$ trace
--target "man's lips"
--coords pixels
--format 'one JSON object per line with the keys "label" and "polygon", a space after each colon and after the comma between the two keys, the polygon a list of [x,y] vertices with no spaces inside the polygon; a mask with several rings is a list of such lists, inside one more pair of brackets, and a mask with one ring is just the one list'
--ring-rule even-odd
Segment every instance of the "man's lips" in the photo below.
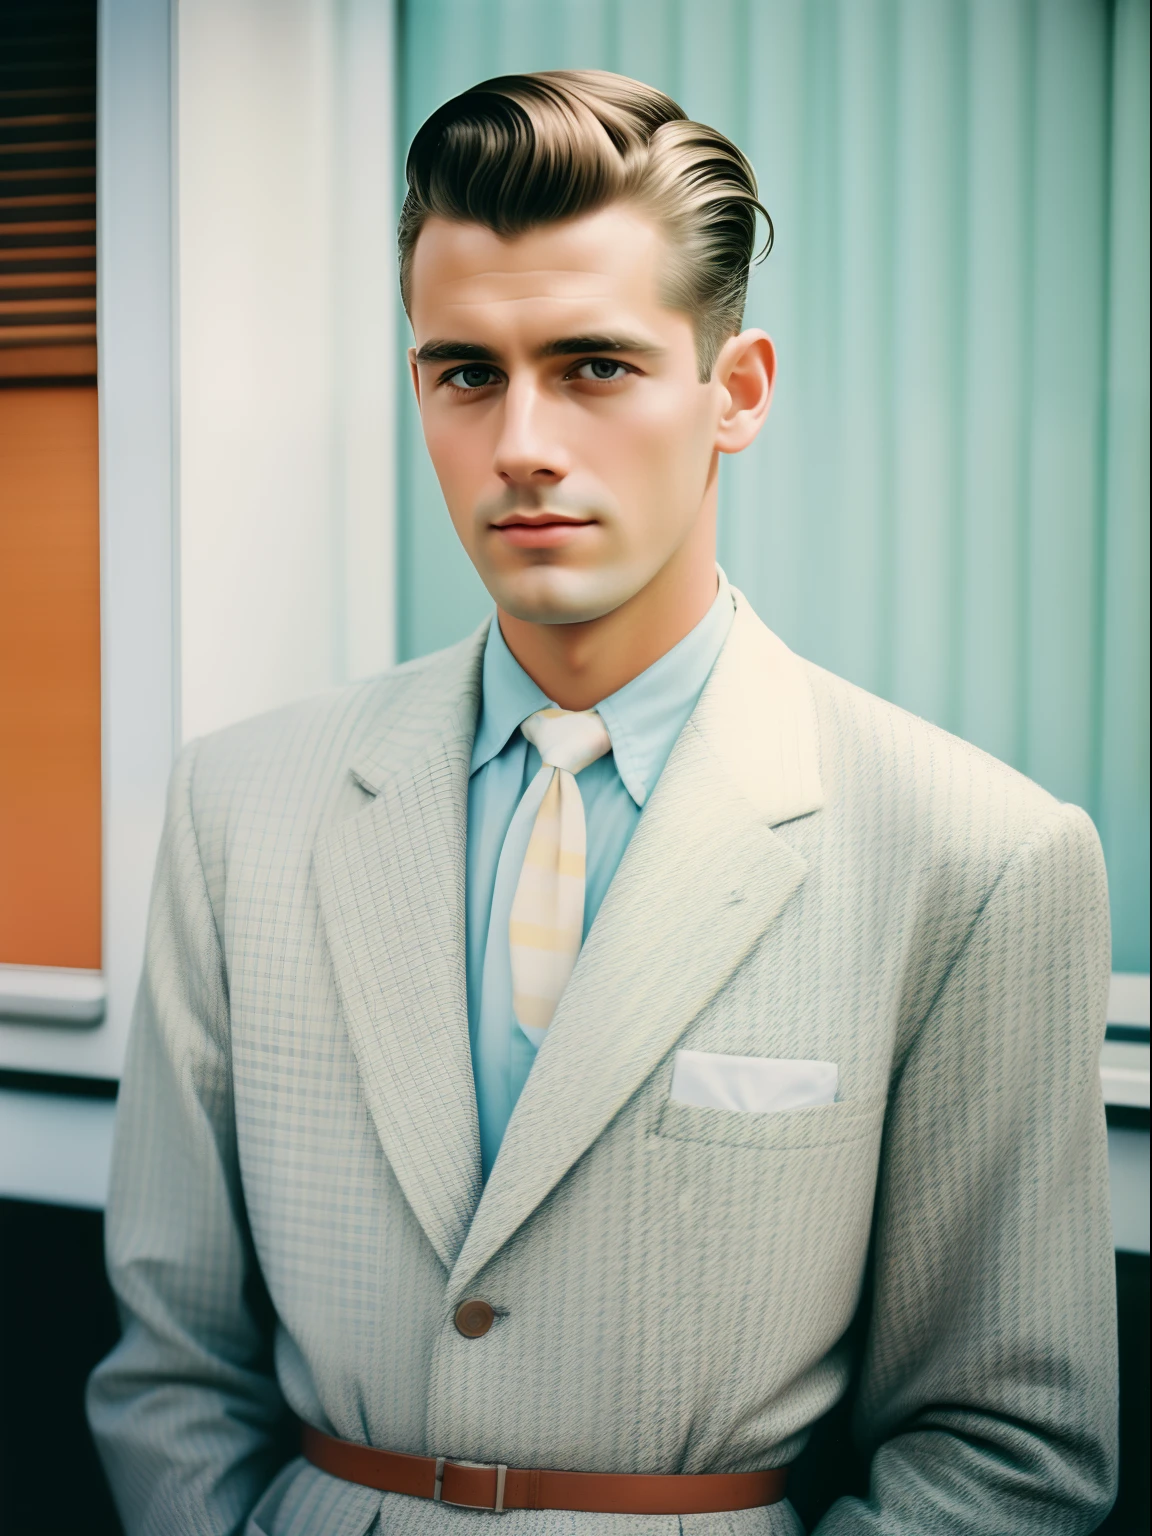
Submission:
{"label": "man's lips", "polygon": [[492,525],[498,528],[503,528],[515,526],[540,526],[545,524],[564,523],[583,525],[592,519],[580,518],[551,511],[541,511],[535,514],[515,513]]}
{"label": "man's lips", "polygon": [[545,512],[535,515],[518,515],[490,526],[506,542],[514,547],[529,548],[543,548],[561,545],[578,536],[579,531],[593,525],[594,519],[578,519]]}

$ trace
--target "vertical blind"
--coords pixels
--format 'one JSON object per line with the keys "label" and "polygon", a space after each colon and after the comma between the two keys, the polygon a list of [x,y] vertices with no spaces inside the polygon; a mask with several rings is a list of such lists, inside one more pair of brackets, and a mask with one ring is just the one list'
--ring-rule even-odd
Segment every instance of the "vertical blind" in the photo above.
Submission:
{"label": "vertical blind", "polygon": [[[766,621],[799,653],[976,743],[1094,815],[1111,871],[1115,969],[1148,970],[1149,0],[545,0],[407,0],[400,13],[402,149],[434,106],[480,78],[516,70],[600,66],[665,88],[694,117],[723,129],[750,155],[777,230],[774,251],[752,278],[746,320],[774,335],[781,364],[769,423],[754,448],[721,466],[720,560]],[[461,637],[489,608],[487,597],[454,539],[402,377],[400,488],[400,656],[417,655]]]}

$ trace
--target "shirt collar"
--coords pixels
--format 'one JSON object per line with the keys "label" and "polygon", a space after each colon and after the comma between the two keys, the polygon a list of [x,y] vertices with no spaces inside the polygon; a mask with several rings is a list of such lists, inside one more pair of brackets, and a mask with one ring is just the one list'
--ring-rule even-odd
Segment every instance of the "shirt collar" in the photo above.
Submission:
{"label": "shirt collar", "polygon": [[503,637],[497,616],[493,616],[486,641],[482,666],[482,703],[472,751],[470,773],[474,773],[500,753],[523,720],[540,709],[553,707],[547,697],[515,660]]}
{"label": "shirt collar", "polygon": [[[718,567],[718,590],[712,606],[692,631],[643,672],[595,706],[609,731],[617,772],[637,806],[644,806],[723,646],[733,619],[734,600],[724,572]],[[483,662],[481,711],[473,746],[470,772],[474,773],[502,751],[523,720],[541,708],[556,707],[524,671],[508,649],[496,619],[489,627]]]}

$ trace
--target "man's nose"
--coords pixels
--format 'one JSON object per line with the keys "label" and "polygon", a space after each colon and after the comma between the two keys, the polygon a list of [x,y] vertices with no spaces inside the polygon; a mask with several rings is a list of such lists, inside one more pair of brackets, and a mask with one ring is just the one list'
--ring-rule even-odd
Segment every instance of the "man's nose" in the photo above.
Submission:
{"label": "man's nose", "polygon": [[568,456],[559,435],[554,413],[531,381],[512,381],[505,394],[502,426],[495,454],[494,469],[503,481],[510,486],[537,486],[558,483],[569,471]]}

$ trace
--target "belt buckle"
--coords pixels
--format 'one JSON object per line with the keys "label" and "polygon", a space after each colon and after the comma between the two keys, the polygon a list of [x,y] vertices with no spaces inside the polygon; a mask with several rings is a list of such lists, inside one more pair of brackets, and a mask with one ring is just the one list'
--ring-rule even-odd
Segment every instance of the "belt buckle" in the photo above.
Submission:
{"label": "belt buckle", "polygon": [[443,1457],[436,1457],[433,1501],[446,1503],[456,1507],[486,1510],[497,1513],[505,1513],[504,1500],[507,1465],[503,1464],[452,1460],[451,1465],[476,1469],[490,1469],[496,1471],[496,1482],[495,1501],[493,1505],[479,1505],[465,1504],[455,1500],[448,1499],[443,1496],[443,1481],[445,1468],[450,1459]]}

